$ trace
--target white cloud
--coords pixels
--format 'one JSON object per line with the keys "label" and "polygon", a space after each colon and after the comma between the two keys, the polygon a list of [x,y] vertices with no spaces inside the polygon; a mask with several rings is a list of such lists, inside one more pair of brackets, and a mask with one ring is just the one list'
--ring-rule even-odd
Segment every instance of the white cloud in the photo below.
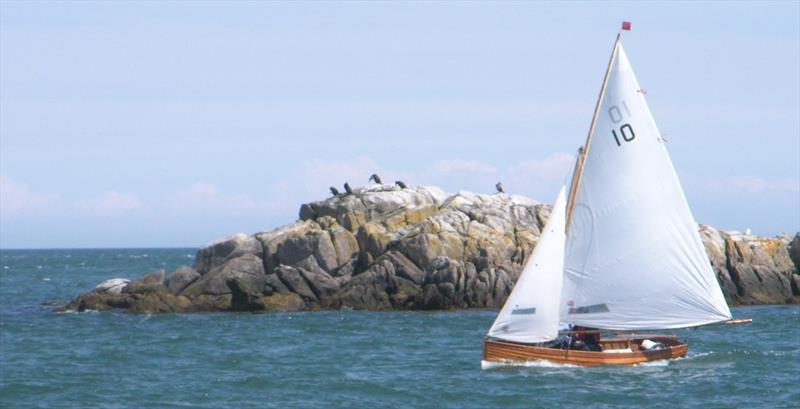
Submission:
{"label": "white cloud", "polygon": [[526,177],[533,177],[546,180],[562,180],[570,174],[574,165],[575,160],[575,156],[565,153],[554,153],[541,160],[528,160],[520,162],[517,166],[512,167],[509,171],[513,174],[520,174]]}
{"label": "white cloud", "polygon": [[722,195],[735,195],[739,197],[749,196],[762,198],[791,197],[796,201],[800,190],[800,179],[783,178],[769,179],[751,175],[741,175],[721,178],[717,177],[700,176],[691,174],[687,174],[680,177],[685,187],[691,189],[693,188],[713,196]]}
{"label": "white cloud", "polygon": [[197,182],[184,189],[179,191],[167,198],[165,206],[173,210],[182,211],[190,211],[194,210],[203,211],[209,210],[224,211],[248,211],[256,209],[258,206],[255,200],[245,194],[236,194],[228,195],[224,194],[214,185],[204,182]]}
{"label": "white cloud", "polygon": [[5,175],[0,175],[0,216],[5,217],[27,213],[32,213],[39,212],[59,206],[61,201],[59,196],[51,194],[35,192],[26,185],[18,182]]}
{"label": "white cloud", "polygon": [[561,183],[568,179],[574,165],[574,156],[566,153],[555,153],[540,159],[531,159],[515,163],[498,165],[483,161],[463,158],[450,159],[436,162],[426,171],[420,174],[417,179],[420,183],[437,185],[447,190],[455,191],[462,190],[469,190],[481,193],[494,193],[495,182],[503,182],[506,192],[528,196],[539,201],[548,202],[555,196]]}
{"label": "white cloud", "polygon": [[222,218],[232,215],[239,217],[247,217],[256,216],[288,223],[295,219],[299,208],[302,203],[324,199],[329,196],[329,186],[334,186],[342,192],[344,182],[349,182],[354,188],[368,184],[368,177],[374,172],[387,177],[384,183],[390,183],[388,177],[397,175],[383,173],[381,168],[371,159],[366,157],[358,157],[351,159],[331,161],[325,160],[314,160],[302,162],[280,174],[272,177],[274,182],[266,185],[257,192],[253,190],[251,194],[235,194],[223,191],[215,185],[205,182],[197,182],[166,197],[159,203],[154,204],[153,209],[163,208],[180,218],[195,217],[199,214],[214,214]]}
{"label": "white cloud", "polygon": [[800,192],[800,180],[794,179],[783,179],[767,180],[759,177],[751,176],[738,176],[726,180],[725,185],[750,193],[758,193],[768,191]]}
{"label": "white cloud", "polygon": [[464,173],[497,173],[497,168],[490,164],[482,161],[461,159],[449,159],[439,161],[433,164],[432,169],[434,172],[445,173],[451,173],[455,172]]}
{"label": "white cloud", "polygon": [[75,203],[75,207],[80,211],[95,215],[106,217],[117,217],[143,207],[142,201],[135,194],[115,191],[107,191],[102,193],[98,196],[87,200],[80,200]]}
{"label": "white cloud", "polygon": [[506,192],[521,194],[542,202],[548,203],[553,201],[561,185],[569,183],[569,179],[574,166],[575,156],[565,153],[554,153],[542,159],[533,159],[522,161],[505,169],[504,176]]}

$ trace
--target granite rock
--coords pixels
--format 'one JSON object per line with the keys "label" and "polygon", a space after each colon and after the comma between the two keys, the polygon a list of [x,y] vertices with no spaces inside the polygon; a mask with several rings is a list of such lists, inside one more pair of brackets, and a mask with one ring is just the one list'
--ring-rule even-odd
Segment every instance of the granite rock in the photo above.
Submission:
{"label": "granite rock", "polygon": [[121,294],[123,292],[130,282],[131,281],[127,279],[117,278],[113,278],[105,281],[99,284],[95,287],[93,291],[99,293]]}
{"label": "granite rock", "polygon": [[[153,273],[130,283],[105,281],[94,291],[78,297],[67,307],[99,309],[122,308],[132,312],[152,311],[159,312],[237,310],[291,311],[300,309],[343,308],[383,310],[404,309],[499,308],[508,296],[550,215],[550,207],[525,197],[503,193],[490,195],[467,192],[448,194],[435,187],[414,187],[403,189],[385,184],[355,189],[353,193],[301,205],[299,221],[254,235],[236,234],[199,249],[193,268],[179,268],[165,280],[163,272]],[[723,231],[701,225],[698,230],[726,299],[732,305],[800,302],[800,236],[768,238]]]}
{"label": "granite rock", "polygon": [[166,286],[171,293],[177,294],[200,277],[200,275],[197,271],[190,267],[183,266],[172,272],[166,279]]}

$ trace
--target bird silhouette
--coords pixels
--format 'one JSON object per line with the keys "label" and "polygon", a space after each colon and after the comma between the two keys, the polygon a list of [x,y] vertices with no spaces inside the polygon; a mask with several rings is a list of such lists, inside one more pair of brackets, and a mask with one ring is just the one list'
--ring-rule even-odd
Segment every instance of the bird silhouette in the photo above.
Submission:
{"label": "bird silhouette", "polygon": [[407,186],[404,182],[400,181],[396,181],[395,184],[396,185],[402,189],[408,188],[407,187]]}
{"label": "bird silhouette", "polygon": [[347,182],[344,184],[344,188],[347,194],[353,194],[353,191],[349,184]]}
{"label": "bird silhouette", "polygon": [[331,193],[335,196],[337,196],[341,193],[334,187],[332,186],[329,188]]}
{"label": "bird silhouette", "polygon": [[382,182],[380,178],[377,174],[372,174],[369,179],[369,181],[373,181],[378,184],[382,184]]}
{"label": "bird silhouette", "polygon": [[499,182],[495,185],[497,192],[498,193],[505,193],[503,186],[501,182]]}

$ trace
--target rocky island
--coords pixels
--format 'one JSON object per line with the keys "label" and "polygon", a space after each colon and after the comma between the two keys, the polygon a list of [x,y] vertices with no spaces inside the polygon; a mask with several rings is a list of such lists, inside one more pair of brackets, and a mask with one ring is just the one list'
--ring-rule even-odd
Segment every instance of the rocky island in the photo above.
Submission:
{"label": "rocky island", "polygon": [[[109,279],[62,308],[74,311],[120,309],[135,313],[215,311],[288,311],[347,308],[375,310],[410,309],[499,308],[512,289],[549,216],[550,207],[525,197],[503,193],[488,195],[465,192],[450,194],[434,187],[409,187],[375,185],[301,206],[298,221],[274,230],[251,235],[239,234],[212,243],[198,250],[193,266],[184,266],[168,274],[163,271],[149,272],[137,280]],[[800,303],[800,235],[765,238],[699,225],[701,237],[729,305]]]}

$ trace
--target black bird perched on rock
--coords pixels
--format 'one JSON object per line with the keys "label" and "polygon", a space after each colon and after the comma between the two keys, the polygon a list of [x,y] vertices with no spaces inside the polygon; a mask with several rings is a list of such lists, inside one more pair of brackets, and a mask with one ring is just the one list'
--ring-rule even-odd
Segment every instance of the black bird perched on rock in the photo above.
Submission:
{"label": "black bird perched on rock", "polygon": [[503,187],[502,183],[500,182],[499,182],[495,185],[498,194],[499,193],[505,193]]}
{"label": "black bird perched on rock", "polygon": [[348,183],[345,183],[344,186],[344,188],[347,194],[353,194],[353,190],[352,189]]}
{"label": "black bird perched on rock", "polygon": [[340,193],[335,187],[331,186],[330,188],[330,192],[335,196],[338,196]]}
{"label": "black bird perched on rock", "polygon": [[407,186],[404,182],[400,181],[396,181],[395,184],[396,185],[402,189],[408,188],[407,187]]}
{"label": "black bird perched on rock", "polygon": [[382,182],[380,178],[377,174],[372,174],[369,179],[369,181],[373,181],[378,184],[382,184]]}

